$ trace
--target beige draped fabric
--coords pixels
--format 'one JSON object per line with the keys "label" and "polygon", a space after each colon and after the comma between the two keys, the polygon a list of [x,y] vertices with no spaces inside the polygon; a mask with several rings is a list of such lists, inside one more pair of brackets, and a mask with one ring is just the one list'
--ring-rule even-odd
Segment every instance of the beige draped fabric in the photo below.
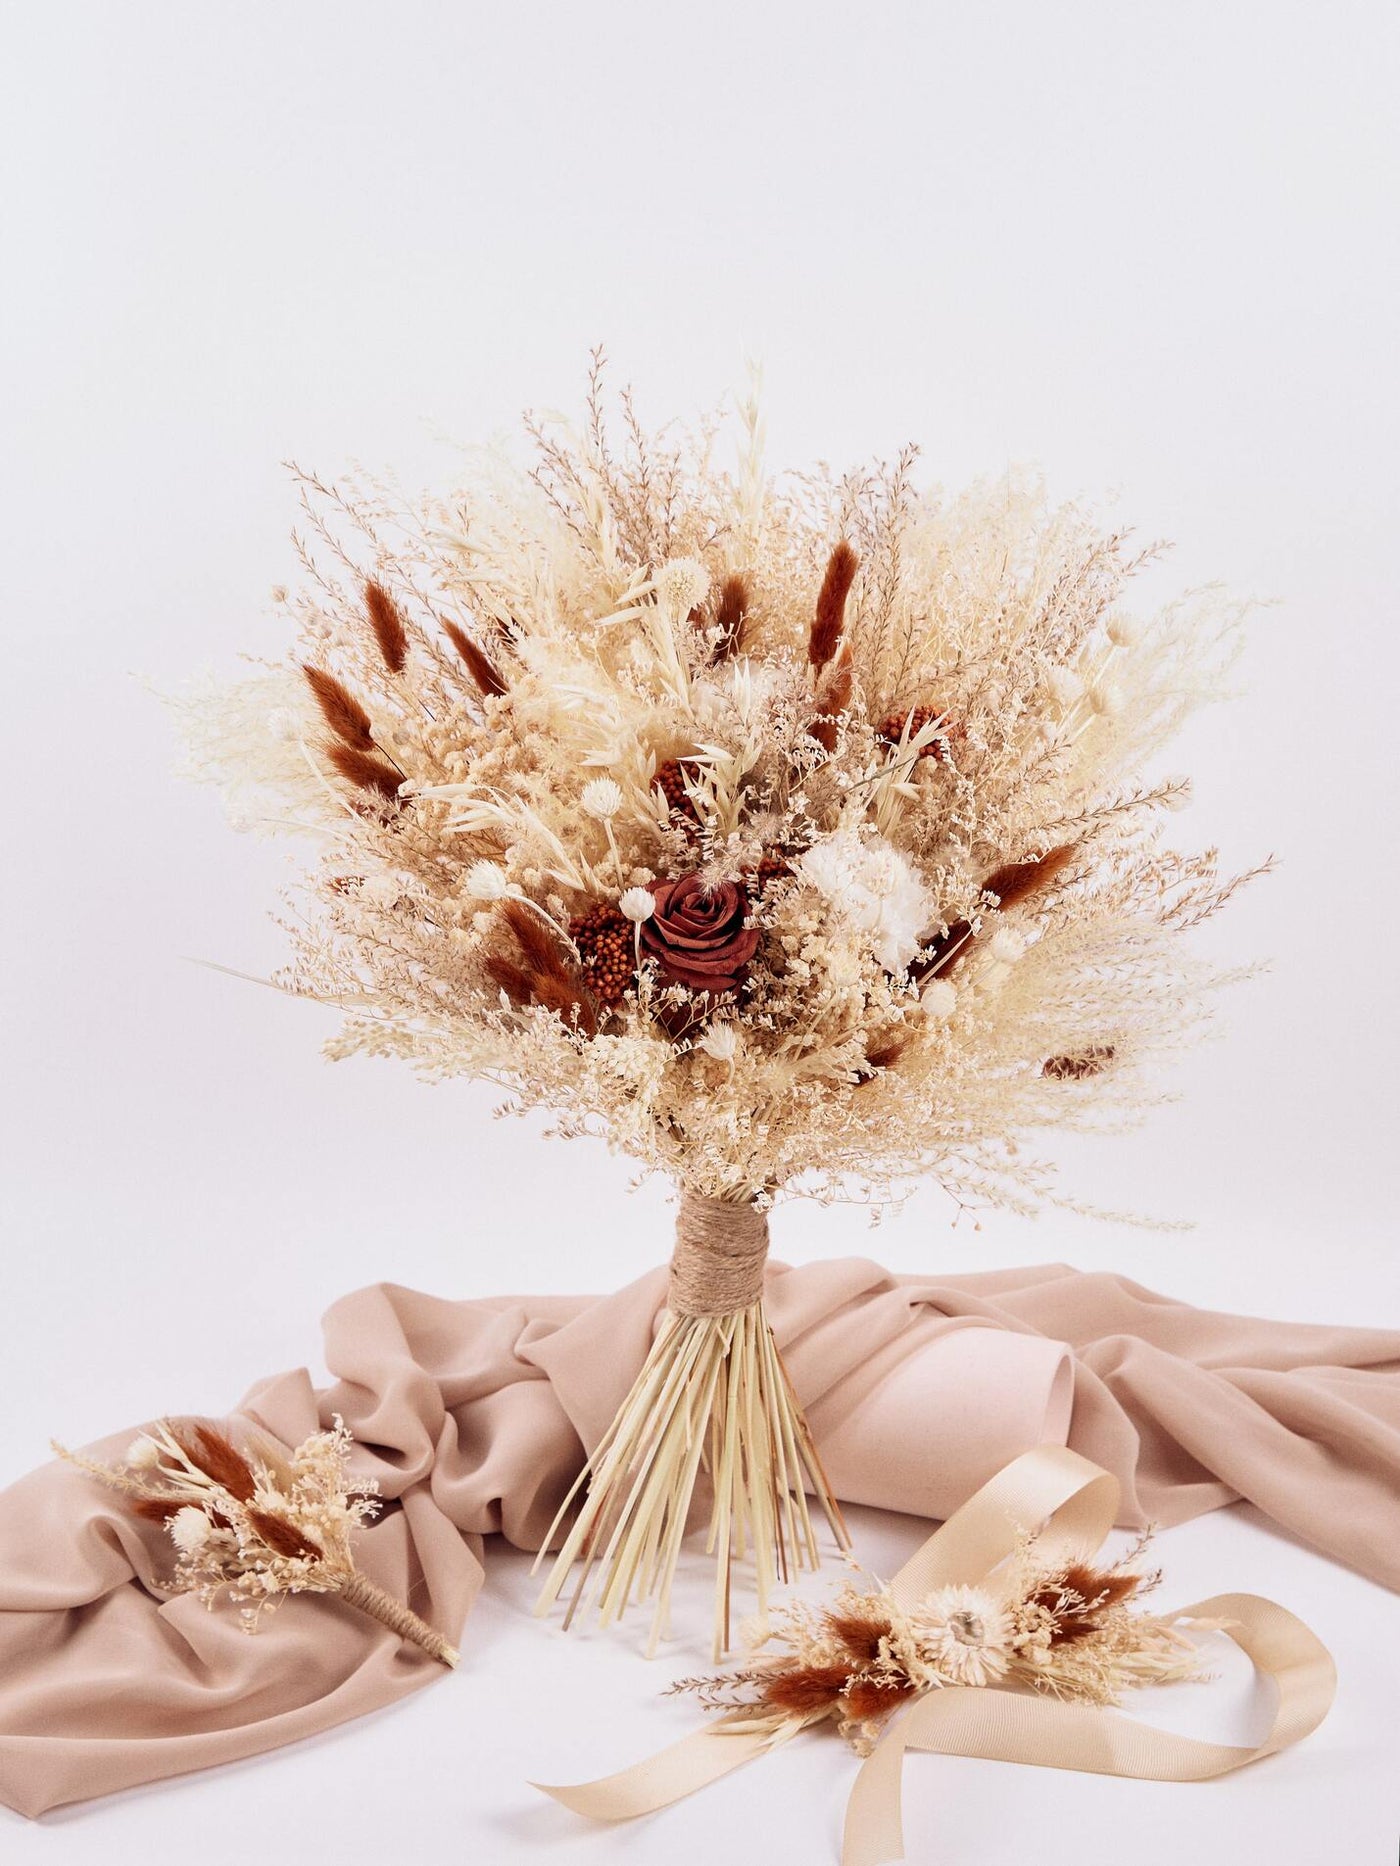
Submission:
{"label": "beige draped fabric", "polygon": [[[1268,1322],[1192,1310],[1117,1278],[1052,1267],[940,1278],[897,1277],[864,1260],[769,1269],[768,1310],[839,1497],[942,1519],[1012,1458],[1037,1443],[1067,1443],[1120,1479],[1123,1523],[1173,1523],[1244,1496],[1301,1539],[1392,1587],[1400,1587],[1400,1332]],[[0,1799],[26,1814],[272,1748],[374,1709],[441,1675],[434,1663],[332,1597],[293,1597],[252,1638],[227,1614],[156,1590],[170,1563],[167,1538],[69,1465],[47,1464],[0,1495]],[[291,1445],[339,1412],[358,1439],[357,1468],[376,1477],[389,1507],[361,1539],[360,1566],[456,1641],[481,1582],[485,1536],[536,1547],[583,1455],[597,1440],[642,1362],[665,1296],[663,1269],[612,1296],[499,1298],[454,1302],[382,1285],[340,1300],[325,1317],[325,1358],[335,1384],[318,1392],[304,1370],[259,1383],[233,1414]],[[135,1426],[91,1449],[119,1459]]]}

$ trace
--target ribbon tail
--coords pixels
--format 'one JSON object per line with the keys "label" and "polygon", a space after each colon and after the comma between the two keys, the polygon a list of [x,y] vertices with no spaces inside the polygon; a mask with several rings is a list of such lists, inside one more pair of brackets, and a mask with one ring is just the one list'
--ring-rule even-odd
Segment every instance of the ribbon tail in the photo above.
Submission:
{"label": "ribbon tail", "polygon": [[775,1730],[737,1727],[722,1720],[690,1734],[643,1761],[610,1776],[579,1784],[557,1785],[534,1783],[530,1785],[577,1813],[596,1820],[623,1821],[658,1810],[680,1800],[762,1754],[795,1733],[796,1725]]}
{"label": "ribbon tail", "polygon": [[907,1741],[904,1729],[908,1714],[899,1716],[884,1731],[857,1774],[848,1799],[843,1833],[842,1866],[883,1866],[905,1859],[902,1819],[902,1774]]}

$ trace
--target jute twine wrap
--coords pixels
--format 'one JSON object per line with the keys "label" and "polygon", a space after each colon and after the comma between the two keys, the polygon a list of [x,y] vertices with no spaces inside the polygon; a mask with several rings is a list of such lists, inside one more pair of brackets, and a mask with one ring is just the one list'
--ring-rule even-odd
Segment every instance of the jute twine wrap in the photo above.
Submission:
{"label": "jute twine wrap", "polygon": [[412,1642],[446,1666],[456,1667],[459,1655],[454,1647],[415,1613],[356,1570],[346,1576],[338,1591],[346,1602],[371,1616],[402,1639]]}
{"label": "jute twine wrap", "polygon": [[680,1316],[715,1316],[736,1313],[757,1301],[762,1294],[769,1235],[767,1216],[747,1203],[730,1202],[683,1191],[677,1218],[676,1243],[671,1262],[668,1307]]}

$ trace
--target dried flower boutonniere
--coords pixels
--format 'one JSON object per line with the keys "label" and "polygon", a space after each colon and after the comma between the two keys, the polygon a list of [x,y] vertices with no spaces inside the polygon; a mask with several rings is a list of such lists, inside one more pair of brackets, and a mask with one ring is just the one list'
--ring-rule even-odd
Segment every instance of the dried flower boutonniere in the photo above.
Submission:
{"label": "dried flower boutonniere", "polygon": [[170,1591],[194,1593],[212,1608],[222,1593],[239,1606],[245,1630],[252,1632],[283,1595],[300,1592],[333,1593],[451,1668],[459,1662],[456,1650],[418,1615],[357,1570],[351,1546],[353,1536],[379,1509],[373,1479],[351,1479],[346,1468],[352,1437],[338,1416],[332,1430],[315,1433],[287,1455],[261,1437],[241,1451],[225,1433],[204,1423],[176,1424],[164,1419],[136,1438],[121,1465],[104,1465],[54,1443],[56,1453],[130,1500],[137,1516],[164,1524],[178,1553]]}

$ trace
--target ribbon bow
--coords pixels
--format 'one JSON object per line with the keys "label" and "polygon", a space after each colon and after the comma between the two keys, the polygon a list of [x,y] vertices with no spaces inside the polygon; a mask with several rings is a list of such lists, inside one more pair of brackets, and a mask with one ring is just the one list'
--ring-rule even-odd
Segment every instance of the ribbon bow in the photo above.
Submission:
{"label": "ribbon bow", "polygon": [[[1309,1628],[1284,1608],[1259,1596],[1231,1593],[1196,1602],[1173,1617],[1227,1622],[1223,1629],[1278,1689],[1270,1732],[1255,1748],[1209,1742],[1152,1729],[1112,1710],[1058,1701],[999,1687],[946,1685],[923,1693],[891,1719],[855,1779],[846,1814],[841,1866],[881,1866],[904,1858],[901,1804],[902,1758],[909,1749],[1154,1780],[1201,1781],[1230,1772],[1300,1741],[1320,1724],[1333,1702],[1337,1674],[1330,1654]],[[1116,1518],[1120,1487],[1112,1475],[1067,1448],[1041,1447],[1013,1460],[937,1530],[895,1576],[890,1589],[900,1604],[911,1605],[939,1587],[983,1582],[1014,1551],[1024,1530],[1039,1528],[1036,1547],[1050,1562],[1094,1553]],[[774,1746],[773,1733],[734,1727],[736,1719],[722,1718],[630,1768],[582,1785],[534,1785],[568,1807],[593,1819],[620,1821],[668,1806]]]}

